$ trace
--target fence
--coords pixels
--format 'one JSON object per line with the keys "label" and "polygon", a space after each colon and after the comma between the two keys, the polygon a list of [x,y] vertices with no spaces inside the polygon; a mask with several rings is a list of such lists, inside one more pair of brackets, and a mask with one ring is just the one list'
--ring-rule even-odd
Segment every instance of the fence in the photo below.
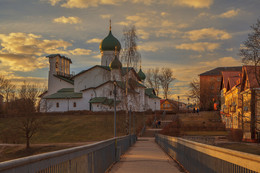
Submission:
{"label": "fence", "polygon": [[81,173],[85,172],[98,173],[102,173],[106,171],[116,160],[119,160],[120,155],[124,153],[136,140],[136,135],[129,135],[129,136],[114,138],[93,144],[71,148],[33,156],[23,158],[5,162],[0,163],[0,172],[7,173]]}
{"label": "fence", "polygon": [[231,150],[199,143],[180,138],[161,135],[156,135],[155,141],[173,158],[179,162],[188,172],[193,173],[211,173],[215,172],[224,173],[251,173],[260,172],[260,156]]}

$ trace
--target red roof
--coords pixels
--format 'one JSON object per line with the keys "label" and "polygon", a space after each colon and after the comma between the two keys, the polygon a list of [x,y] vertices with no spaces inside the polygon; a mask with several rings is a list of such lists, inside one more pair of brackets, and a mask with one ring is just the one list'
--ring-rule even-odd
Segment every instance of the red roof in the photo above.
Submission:
{"label": "red roof", "polygon": [[[243,75],[244,77],[245,74],[247,78],[249,83],[249,86],[247,87],[252,88],[258,88],[259,86],[258,81],[257,83],[256,75],[257,73],[258,77],[260,73],[260,66],[257,66],[256,69],[256,74],[255,73],[255,66],[243,66]],[[242,79],[246,79],[246,78],[242,77],[244,78]],[[260,81],[260,76],[259,79]],[[244,80],[243,82],[245,82]]]}
{"label": "red roof", "polygon": [[[239,76],[241,72],[237,71],[222,71],[223,81],[223,88],[227,88],[228,82],[230,77],[230,88],[231,88],[236,85],[236,80],[238,80],[240,76]],[[234,83],[235,81],[235,85]]]}
{"label": "red roof", "polygon": [[160,102],[161,105],[162,103],[163,102],[167,99],[161,99]]}

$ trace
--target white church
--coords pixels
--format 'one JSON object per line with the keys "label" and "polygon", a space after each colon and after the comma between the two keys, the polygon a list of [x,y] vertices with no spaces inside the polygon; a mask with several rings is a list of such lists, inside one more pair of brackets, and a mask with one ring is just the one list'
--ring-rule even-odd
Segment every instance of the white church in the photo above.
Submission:
{"label": "white church", "polygon": [[101,65],[96,65],[75,75],[70,74],[70,64],[72,63],[71,59],[59,54],[53,54],[46,57],[49,58],[49,63],[48,90],[41,95],[40,108],[40,112],[55,112],[78,111],[88,110],[91,111],[114,111],[114,88],[116,88],[116,110],[126,110],[126,109],[139,112],[150,110],[160,110],[160,98],[156,96],[153,88],[148,88],[144,85],[145,75],[140,68],[138,74],[133,67],[123,67],[118,57],[121,49],[121,44],[112,34],[110,25],[110,30],[108,36],[102,40],[100,44],[101,60]]}

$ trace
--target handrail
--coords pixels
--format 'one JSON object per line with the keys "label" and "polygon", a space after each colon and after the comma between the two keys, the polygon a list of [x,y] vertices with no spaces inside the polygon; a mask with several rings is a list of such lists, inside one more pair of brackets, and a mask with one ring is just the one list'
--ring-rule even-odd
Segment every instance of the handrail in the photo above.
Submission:
{"label": "handrail", "polygon": [[[29,170],[32,172],[42,171],[51,167],[55,167],[55,169],[59,169],[66,164],[67,164],[68,169],[72,169],[71,168],[72,161],[73,162],[77,163],[85,159],[89,159],[92,165],[88,166],[83,166],[86,168],[90,168],[96,172],[95,168],[95,164],[96,160],[102,159],[104,158],[99,158],[95,155],[102,155],[107,159],[105,163],[101,163],[105,165],[97,165],[102,168],[101,171],[105,170],[112,164],[116,161],[117,152],[116,148],[124,148],[124,150],[128,149],[135,140],[135,135],[129,135],[127,136],[113,138],[95,143],[82,146],[75,147],[47,153],[40,154],[4,162],[0,163],[0,172],[6,172],[4,171],[10,172],[10,170],[15,170],[15,172],[27,172],[24,170]],[[121,142],[117,142],[117,146],[115,148],[116,140]]]}
{"label": "handrail", "polygon": [[[160,135],[156,135],[156,142],[169,154],[175,159],[183,165],[185,169],[186,169],[190,172],[222,172],[222,170],[242,170],[240,172],[244,172],[251,171],[260,172],[260,156],[241,152],[223,148],[209,145],[196,142],[176,137],[172,137],[159,134]],[[217,163],[219,164],[212,164]]]}

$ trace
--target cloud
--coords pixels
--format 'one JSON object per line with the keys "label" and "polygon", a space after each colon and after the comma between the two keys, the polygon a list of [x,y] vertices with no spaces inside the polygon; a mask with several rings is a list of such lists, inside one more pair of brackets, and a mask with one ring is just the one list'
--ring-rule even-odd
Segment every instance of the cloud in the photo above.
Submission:
{"label": "cloud", "polygon": [[101,43],[102,40],[98,38],[92,38],[94,39],[87,40],[86,43]]}
{"label": "cloud", "polygon": [[49,3],[53,6],[54,6],[62,0],[49,0]]}
{"label": "cloud", "polygon": [[79,48],[75,48],[77,49],[71,50],[68,52],[71,53],[73,55],[89,55],[93,52],[91,50]]}
{"label": "cloud", "polygon": [[220,67],[227,66],[227,64],[232,64],[232,66],[241,66],[242,62],[241,64],[241,61],[236,59],[232,57],[223,57],[221,58],[220,58],[214,61],[210,61],[200,62],[200,65],[204,66],[213,67]]}
{"label": "cloud", "polygon": [[176,34],[181,33],[176,29],[183,28],[184,28],[188,26],[187,24],[179,23],[174,23],[171,21],[163,17],[163,16],[168,15],[164,11],[162,16],[161,12],[151,11],[147,11],[142,13],[138,13],[134,15],[126,16],[125,20],[117,23],[117,24],[125,26],[135,25],[138,29],[137,33],[141,35],[140,38],[145,39],[147,39],[151,37],[149,36],[163,37],[175,37]]}
{"label": "cloud", "polygon": [[209,7],[213,4],[213,0],[167,0],[172,3],[174,4],[172,5],[187,6],[185,7],[200,8],[211,8]]}
{"label": "cloud", "polygon": [[138,46],[138,50],[150,52],[155,52],[162,49],[167,48],[171,48],[172,46],[172,42],[170,41],[156,41],[154,42],[144,42],[139,44]]}
{"label": "cloud", "polygon": [[240,9],[235,9],[237,10],[232,9],[234,10],[230,10],[219,15],[219,17],[224,18],[231,18],[235,16],[237,16],[240,11]]}
{"label": "cloud", "polygon": [[231,37],[231,35],[223,30],[221,30],[213,28],[204,28],[202,29],[189,31],[185,33],[184,38],[187,38],[193,41],[199,40],[202,39],[210,39],[223,40],[230,39]]}
{"label": "cloud", "polygon": [[81,19],[77,17],[71,17],[73,16],[69,17],[62,16],[62,17],[57,18],[53,19],[53,22],[56,23],[71,24],[76,24],[81,23]]}
{"label": "cloud", "polygon": [[156,1],[154,0],[131,0],[132,3],[141,3],[146,5],[150,5],[154,3]]}
{"label": "cloud", "polygon": [[139,29],[136,31],[138,36],[142,39],[148,39],[150,35],[147,31],[140,29]]}
{"label": "cloud", "polygon": [[231,48],[227,48],[226,51],[233,51],[235,49]]}
{"label": "cloud", "polygon": [[208,17],[213,19],[216,18],[231,18],[237,16],[241,10],[239,9],[234,9],[236,10],[232,9],[234,10],[230,10],[220,14],[216,15],[215,15],[208,13],[203,12],[198,15],[198,17]]}
{"label": "cloud", "polygon": [[61,7],[70,8],[81,8],[96,7],[100,5],[118,5],[118,4],[123,2],[126,0],[66,0],[66,2],[61,5]]}
{"label": "cloud", "polygon": [[[97,7],[100,5],[120,5],[124,2],[130,2],[134,4],[143,4],[148,6],[153,5],[158,5],[165,4],[175,6],[180,6],[194,8],[211,8],[209,7],[213,4],[213,0],[164,0],[160,1],[156,0],[49,0],[49,3],[53,6],[55,6],[57,3],[62,4],[59,6],[67,8],[82,8]],[[63,3],[59,3],[60,1],[61,2]]]}
{"label": "cloud", "polygon": [[99,16],[103,19],[111,19],[112,15],[108,14],[104,14]]}
{"label": "cloud", "polygon": [[220,44],[218,43],[201,42],[196,42],[198,43],[186,43],[175,46],[176,49],[191,50],[199,52],[211,51],[211,52],[218,48],[219,48]]}
{"label": "cloud", "polygon": [[153,45],[145,44],[141,45],[139,45],[138,48],[140,51],[155,52],[159,49],[159,48]]}
{"label": "cloud", "polygon": [[3,34],[0,34],[0,46],[1,44],[0,55],[1,65],[8,68],[13,71],[32,71],[39,68],[43,68],[48,65],[47,60],[44,56],[46,54],[54,54],[58,53],[68,55],[89,55],[91,52],[91,50],[76,48],[71,50],[67,50],[68,47],[72,46],[72,44],[63,40],[52,40],[42,39],[42,36],[40,35],[21,33],[11,33],[7,35]]}

